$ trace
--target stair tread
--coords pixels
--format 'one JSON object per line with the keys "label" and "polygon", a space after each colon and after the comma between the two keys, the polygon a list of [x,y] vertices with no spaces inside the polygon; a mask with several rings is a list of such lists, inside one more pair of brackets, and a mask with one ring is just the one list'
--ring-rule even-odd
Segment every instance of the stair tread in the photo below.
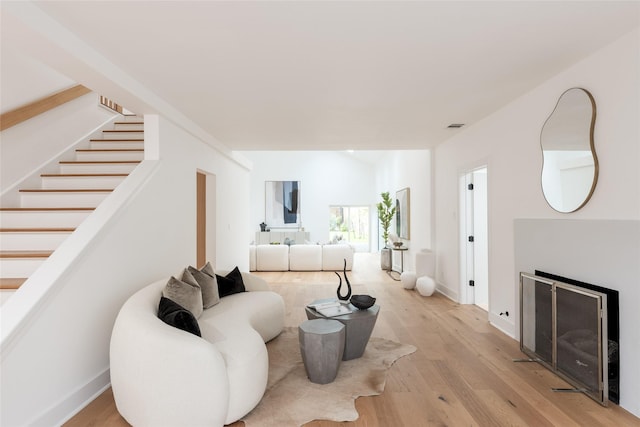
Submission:
{"label": "stair tread", "polygon": [[76,229],[74,228],[63,227],[51,228],[33,227],[29,228],[21,227],[17,228],[0,228],[0,232],[9,233],[14,233],[35,232],[33,233],[40,232],[66,232],[64,233],[72,232]]}
{"label": "stair tread", "polygon": [[27,279],[25,278],[0,278],[0,290],[15,290],[19,288]]}
{"label": "stair tread", "polygon": [[58,174],[41,174],[40,177],[125,177],[129,175],[126,173],[112,173],[94,174],[90,173],[80,174],[64,174],[60,173]]}
{"label": "stair tread", "polygon": [[63,160],[59,162],[62,165],[67,165],[98,164],[107,164],[111,165],[124,164],[129,164],[140,163],[140,160]]}
{"label": "stair tread", "polygon": [[103,139],[90,139],[90,142],[144,142],[144,138],[136,138],[116,139],[110,139],[107,138]]}
{"label": "stair tread", "polygon": [[74,151],[79,152],[144,152],[144,149],[131,149],[133,148],[117,149],[111,148],[109,149],[77,149]]}
{"label": "stair tread", "polygon": [[91,211],[95,210],[95,207],[58,207],[54,208],[50,207],[31,208],[19,207],[13,207],[9,208],[0,208],[0,211],[11,212],[11,211],[24,212],[29,212],[50,211]]}
{"label": "stair tread", "polygon": [[117,121],[113,123],[117,125],[128,125],[132,124],[141,125],[145,123],[142,121]]}
{"label": "stair tread", "polygon": [[0,258],[48,258],[54,251],[20,250],[14,250],[12,251],[0,251]]}
{"label": "stair tread", "polygon": [[20,189],[19,192],[36,193],[54,193],[71,192],[75,193],[88,192],[112,192],[114,189]]}
{"label": "stair tread", "polygon": [[111,130],[104,130],[102,131],[106,133],[110,133],[135,132],[144,132],[144,130],[136,129],[113,129]]}
{"label": "stair tread", "polygon": [[98,138],[94,139],[90,139],[89,142],[144,142],[144,138],[124,138],[120,139],[116,138]]}

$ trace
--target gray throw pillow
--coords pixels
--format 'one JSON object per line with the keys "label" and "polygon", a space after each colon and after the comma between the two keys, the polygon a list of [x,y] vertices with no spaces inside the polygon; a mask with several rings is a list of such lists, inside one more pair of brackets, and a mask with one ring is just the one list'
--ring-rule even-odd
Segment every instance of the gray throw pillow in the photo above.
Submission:
{"label": "gray throw pillow", "polygon": [[163,297],[170,299],[191,312],[196,319],[200,317],[203,311],[202,291],[198,283],[191,273],[185,268],[181,280],[179,280],[172,276],[166,285],[162,293]]}
{"label": "gray throw pillow", "polygon": [[207,262],[205,266],[200,270],[199,270],[189,265],[188,270],[192,275],[200,286],[202,292],[203,308],[206,309],[216,305],[220,300],[217,281],[210,262]]}

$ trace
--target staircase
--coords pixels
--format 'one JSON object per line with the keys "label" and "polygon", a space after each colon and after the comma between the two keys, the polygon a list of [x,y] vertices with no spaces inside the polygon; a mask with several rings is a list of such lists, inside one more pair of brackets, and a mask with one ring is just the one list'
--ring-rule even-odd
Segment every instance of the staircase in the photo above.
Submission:
{"label": "staircase", "polygon": [[0,303],[6,301],[76,228],[127,176],[144,158],[144,125],[140,118],[135,116],[124,116],[121,121],[116,121],[110,129],[102,130],[102,138],[89,140],[85,147],[75,150],[75,158],[67,161],[60,161],[57,174],[41,174],[39,188],[25,188],[19,190],[19,206],[0,208]]}

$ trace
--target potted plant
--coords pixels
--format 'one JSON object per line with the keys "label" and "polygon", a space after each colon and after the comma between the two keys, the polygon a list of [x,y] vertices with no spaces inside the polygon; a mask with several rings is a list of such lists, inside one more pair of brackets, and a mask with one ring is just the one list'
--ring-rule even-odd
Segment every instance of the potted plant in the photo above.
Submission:
{"label": "potted plant", "polygon": [[382,235],[385,247],[381,251],[381,268],[384,270],[391,270],[391,251],[387,246],[389,235],[389,228],[392,220],[395,214],[396,209],[388,191],[381,193],[382,201],[376,204],[379,220],[383,231]]}

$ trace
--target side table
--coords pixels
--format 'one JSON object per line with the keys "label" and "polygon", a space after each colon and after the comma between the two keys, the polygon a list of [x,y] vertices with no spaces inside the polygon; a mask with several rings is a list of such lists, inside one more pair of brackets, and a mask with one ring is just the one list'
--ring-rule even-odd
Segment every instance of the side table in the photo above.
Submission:
{"label": "side table", "polygon": [[336,378],[343,355],[345,344],[345,328],[343,324],[337,321],[328,319],[316,319],[303,322],[299,327],[299,341],[301,353],[306,372],[308,377],[311,382],[319,384],[326,384],[331,382]]}
{"label": "side table", "polygon": [[[392,252],[392,256],[391,257],[392,261],[392,265],[391,270],[387,271],[389,275],[393,280],[400,281],[400,277],[399,275],[403,273],[404,269],[404,253],[410,249],[404,246],[398,247],[394,247],[390,248]],[[396,258],[394,254],[399,253],[399,262],[396,262]],[[394,277],[393,273],[398,273],[398,277]]]}

